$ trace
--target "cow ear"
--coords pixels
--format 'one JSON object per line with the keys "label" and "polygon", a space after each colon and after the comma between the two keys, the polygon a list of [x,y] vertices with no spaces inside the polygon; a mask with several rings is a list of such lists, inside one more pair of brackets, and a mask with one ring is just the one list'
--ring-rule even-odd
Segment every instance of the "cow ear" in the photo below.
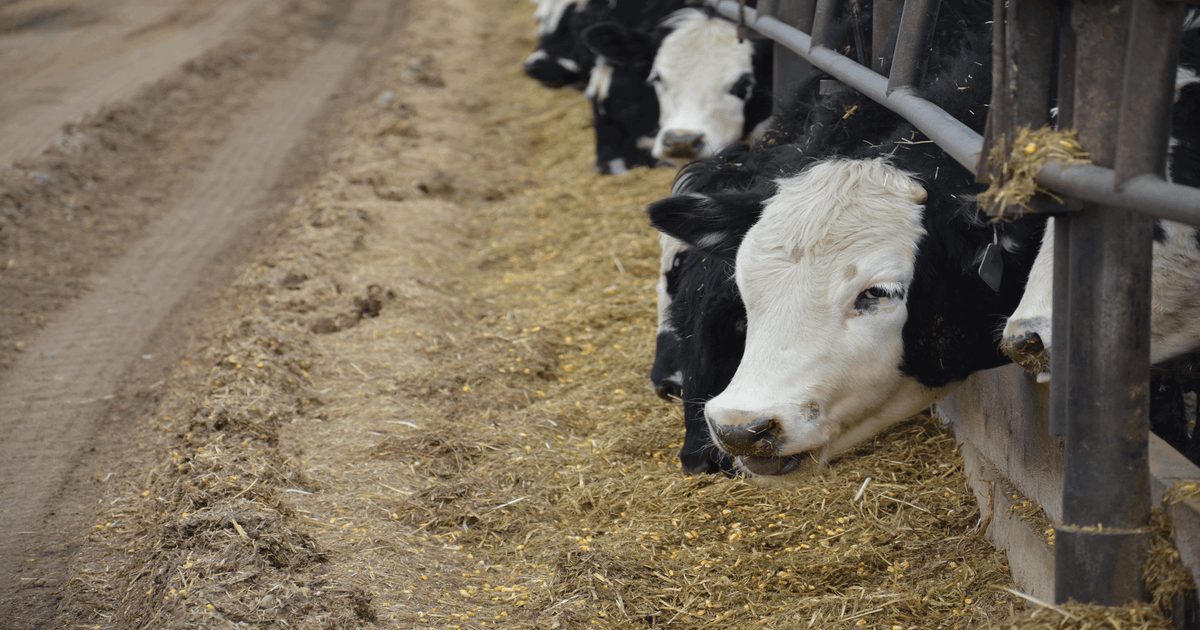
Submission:
{"label": "cow ear", "polygon": [[652,62],[654,53],[653,39],[651,35],[615,22],[601,22],[587,27],[582,33],[581,37],[586,46],[596,54],[618,64],[628,64],[640,61]]}
{"label": "cow ear", "polygon": [[684,242],[697,249],[729,258],[735,257],[738,248],[746,233],[760,217],[765,199],[762,195],[750,192],[725,192],[710,194],[695,193],[673,196],[648,205],[647,212],[652,224],[661,231]]}

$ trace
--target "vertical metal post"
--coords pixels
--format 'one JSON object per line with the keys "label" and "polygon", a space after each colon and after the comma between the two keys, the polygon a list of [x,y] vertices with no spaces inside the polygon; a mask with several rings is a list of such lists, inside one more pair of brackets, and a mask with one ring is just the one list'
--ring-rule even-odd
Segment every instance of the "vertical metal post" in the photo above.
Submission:
{"label": "vertical metal post", "polygon": [[[774,54],[773,77],[773,89],[775,96],[774,114],[779,114],[783,99],[790,98],[800,80],[813,70],[812,65],[776,41],[773,47]],[[812,33],[816,0],[780,0],[778,7],[778,14],[771,16],[805,33]]]}
{"label": "vertical metal post", "polygon": [[832,42],[837,10],[838,0],[816,0],[814,23],[813,22],[811,48],[824,47],[829,48],[836,45],[836,42]]}
{"label": "vertical metal post", "polygon": [[[1068,222],[1071,257],[1067,295],[1072,321],[1069,356],[1062,524],[1057,529],[1055,552],[1055,599],[1118,605],[1143,598],[1142,567],[1147,553],[1150,494],[1148,455],[1149,297],[1152,219],[1111,208],[1088,204]],[[1117,151],[1115,139],[1133,0],[1110,2],[1075,0],[1071,17],[1077,38],[1076,59],[1088,61],[1076,67],[1074,110],[1080,139],[1098,165],[1113,165]]]}
{"label": "vertical metal post", "polygon": [[[891,62],[896,44],[898,30],[901,24],[901,17],[910,2],[903,0],[875,0],[872,6],[871,68],[877,73],[884,74],[884,69],[892,66]],[[936,17],[936,5],[933,12]]]}
{"label": "vertical metal post", "polygon": [[[1070,278],[1069,267],[1072,258],[1070,244],[1070,213],[1065,213],[1055,217],[1055,254],[1053,272],[1053,295],[1051,357],[1051,388],[1049,402],[1049,434],[1056,436],[1066,436],[1066,430],[1069,383],[1070,347],[1068,341],[1073,336],[1068,299]],[[1071,20],[1071,4],[1066,2],[1060,17],[1058,36],[1059,47],[1058,82],[1058,128],[1068,129],[1074,127],[1074,93],[1076,40]]]}
{"label": "vertical metal post", "polygon": [[[997,18],[994,34],[994,45],[1000,52],[994,53],[993,100],[985,133],[984,155],[988,154],[995,143],[1001,143],[1006,150],[1020,128],[1036,129],[1049,122],[1053,84],[1054,50],[1059,21],[1059,10],[1055,3],[1041,0],[1010,0],[995,3],[994,14]],[[1034,212],[1044,212],[1057,208],[1046,196],[1039,196],[1030,201]],[[1004,212],[1007,217],[1021,209],[992,207],[985,210],[994,217]],[[988,175],[994,176],[997,165],[991,165]]]}
{"label": "vertical metal post", "polygon": [[[918,86],[923,79],[937,15],[940,7],[940,0],[907,0],[904,4],[898,32],[894,41],[894,51],[891,63],[887,64],[890,68],[887,91],[889,95],[897,89]],[[881,60],[880,54],[876,52],[873,64]],[[875,70],[881,73],[882,66]]]}
{"label": "vertical metal post", "polygon": [[1125,73],[1114,170],[1118,189],[1131,177],[1148,173],[1164,175],[1166,166],[1166,148],[1169,136],[1176,70],[1184,7],[1182,3],[1167,4],[1145,0],[1134,0],[1131,22],[1128,53],[1129,64]]}
{"label": "vertical metal post", "polygon": [[987,183],[994,181],[999,177],[1000,165],[990,163],[989,159],[997,143],[1005,144],[1010,141],[1005,140],[1005,124],[1010,107],[1007,86],[1007,70],[1008,66],[1006,45],[1007,39],[1006,33],[1007,29],[1005,2],[998,1],[993,3],[992,94],[990,107],[985,127],[979,161],[975,171],[977,181]]}

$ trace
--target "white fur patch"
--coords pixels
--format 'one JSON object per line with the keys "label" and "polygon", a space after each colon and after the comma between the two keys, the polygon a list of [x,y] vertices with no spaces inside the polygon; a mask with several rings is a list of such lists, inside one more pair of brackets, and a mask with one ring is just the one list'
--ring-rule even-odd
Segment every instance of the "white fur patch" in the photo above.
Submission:
{"label": "white fur patch", "polygon": [[738,42],[736,25],[719,17],[710,18],[698,9],[683,9],[672,14],[662,24],[675,29],[665,37],[655,57],[652,74],[660,108],[660,128],[652,154],[658,159],[669,159],[663,137],[670,132],[681,134],[701,134],[705,140],[698,157],[708,156],[741,139],[744,120],[744,101],[731,93],[730,89],[745,75],[753,76],[752,58],[753,48],[749,41]]}
{"label": "white fur patch", "polygon": [[628,173],[629,170],[623,158],[614,158],[608,162],[609,173],[615,175],[620,175]]}
{"label": "white fur patch", "polygon": [[1200,83],[1200,76],[1195,72],[1186,68],[1178,67],[1176,76],[1174,102],[1178,101],[1184,88],[1191,84]]}
{"label": "white fur patch", "polygon": [[586,0],[533,0],[537,6],[534,16],[538,23],[537,30],[539,36],[545,35],[554,32],[558,27],[568,7],[572,5],[582,7]]}
{"label": "white fur patch", "polygon": [[603,56],[597,58],[596,62],[589,76],[589,82],[584,92],[585,97],[599,105],[603,103],[608,97],[611,86],[614,68],[609,64]]}
{"label": "white fur patch", "polygon": [[1184,32],[1191,30],[1200,29],[1200,9],[1191,9],[1185,17],[1185,20],[1182,29]]}
{"label": "white fur patch", "polygon": [[563,57],[555,58],[556,63],[563,67],[572,72],[580,72],[580,66],[572,59]]}
{"label": "white fur patch", "polygon": [[664,233],[660,233],[660,276],[656,287],[657,291],[658,332],[670,332],[671,330],[667,313],[673,298],[668,291],[667,273],[674,267],[676,255],[688,248],[683,242]]}
{"label": "white fur patch", "polygon": [[[737,426],[768,416],[776,421],[779,432],[775,454],[779,456],[820,449],[835,453],[927,407],[945,391],[932,391],[898,371],[903,352],[902,330],[907,317],[905,292],[913,277],[918,244],[923,235],[924,190],[912,176],[879,159],[822,161],[797,176],[777,180],[778,193],[766,202],[761,219],[749,230],[737,254],[735,277],[747,309],[748,325],[745,354],[729,387],[706,405],[711,424]],[[898,290],[896,298],[883,300],[870,312],[855,311],[856,299],[867,289],[882,286]]]}

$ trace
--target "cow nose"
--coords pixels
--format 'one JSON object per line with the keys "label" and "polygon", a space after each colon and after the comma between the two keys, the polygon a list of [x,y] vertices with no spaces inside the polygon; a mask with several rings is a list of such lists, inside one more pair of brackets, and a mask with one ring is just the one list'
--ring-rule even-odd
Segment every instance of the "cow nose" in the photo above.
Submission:
{"label": "cow nose", "polygon": [[723,418],[723,422],[717,422],[710,415],[707,420],[710,431],[716,442],[723,451],[731,455],[766,457],[775,455],[775,446],[779,436],[779,423],[775,417],[768,415],[746,417],[744,421],[729,417]]}
{"label": "cow nose", "polygon": [[1036,375],[1050,373],[1050,354],[1049,349],[1045,347],[1043,341],[1038,333],[1032,330],[1016,336],[1005,337],[1001,344],[1001,350],[1012,360],[1026,370]]}
{"label": "cow nose", "polygon": [[705,144],[705,135],[702,133],[686,131],[666,130],[663,135],[664,157],[675,158],[694,158],[699,156]]}

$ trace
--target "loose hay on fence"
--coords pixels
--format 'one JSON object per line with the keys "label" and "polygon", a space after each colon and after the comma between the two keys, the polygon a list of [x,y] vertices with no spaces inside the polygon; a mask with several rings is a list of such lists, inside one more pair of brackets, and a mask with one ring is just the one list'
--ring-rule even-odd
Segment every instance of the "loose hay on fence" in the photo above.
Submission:
{"label": "loose hay on fence", "polygon": [[1036,193],[1050,193],[1037,185],[1036,176],[1047,163],[1056,162],[1064,166],[1088,164],[1087,154],[1079,144],[1074,130],[1056,130],[1044,126],[1036,130],[1020,127],[1010,145],[1002,137],[996,142],[988,156],[988,164],[998,171],[998,176],[977,199],[983,208],[994,208],[998,218],[1003,218],[1010,209],[1016,207],[1027,211],[1031,209],[1029,202]]}

